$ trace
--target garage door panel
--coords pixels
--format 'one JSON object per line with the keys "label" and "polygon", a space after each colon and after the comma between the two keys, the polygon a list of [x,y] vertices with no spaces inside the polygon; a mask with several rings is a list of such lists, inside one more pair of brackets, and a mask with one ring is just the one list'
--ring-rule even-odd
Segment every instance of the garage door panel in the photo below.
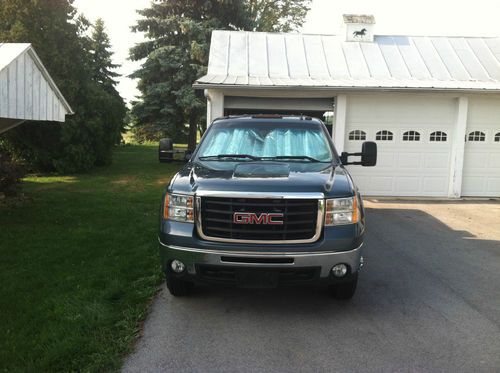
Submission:
{"label": "garage door panel", "polygon": [[485,181],[483,177],[471,176],[464,176],[463,179],[462,183],[463,195],[474,196],[478,196],[482,195],[485,189]]}
{"label": "garage door panel", "polygon": [[393,177],[373,176],[370,179],[370,183],[369,188],[372,189],[378,193],[387,195],[388,193],[390,194],[393,190],[393,185],[394,179]]}
{"label": "garage door panel", "polygon": [[422,156],[421,153],[408,153],[400,152],[402,153],[398,153],[398,167],[401,168],[420,168],[421,166],[421,160]]}
{"label": "garage door panel", "polygon": [[486,192],[487,190],[488,195],[494,196],[500,194],[498,193],[500,190],[500,177],[492,177],[487,180]]}
{"label": "garage door panel", "polygon": [[398,177],[396,181],[396,190],[400,191],[402,193],[418,193],[421,189],[421,179],[418,177]]}
{"label": "garage door panel", "polygon": [[449,149],[447,152],[439,153],[427,153],[424,155],[425,159],[425,168],[434,169],[442,169],[444,173],[445,172],[448,172],[450,163],[450,154]]}
{"label": "garage door panel", "polygon": [[[467,172],[472,174],[477,173],[479,169],[483,169],[487,167],[485,160],[488,159],[488,153],[482,152],[471,152],[469,148],[464,161],[464,168]],[[481,173],[485,171],[480,171]]]}
{"label": "garage door panel", "polygon": [[[362,190],[368,188],[370,184],[370,176],[366,176],[358,175],[360,176],[356,176],[356,184],[360,190]],[[352,177],[352,172],[350,172],[351,174]]]}
{"label": "garage door panel", "polygon": [[360,176],[352,175],[358,187],[363,194],[368,190],[374,192],[371,194],[382,195],[387,195],[385,196],[393,195],[394,191],[394,178],[392,177],[368,176]]}
{"label": "garage door panel", "polygon": [[377,165],[381,168],[393,168],[395,165],[395,155],[392,153],[378,153],[377,158]]}
{"label": "garage door panel", "polygon": [[[496,197],[500,196],[500,142],[495,142],[495,135],[500,132],[500,99],[488,97],[477,97],[469,99],[469,105],[468,122],[465,149],[462,188],[462,196],[481,196]],[[470,141],[469,135],[474,140],[473,132],[478,131],[484,133],[483,141]]]}
{"label": "garage door panel", "polygon": [[488,162],[487,164],[489,168],[500,169],[500,148],[499,146],[498,152],[493,152],[489,154]]}
{"label": "garage door panel", "polygon": [[464,170],[467,175],[481,175],[486,176],[490,173],[496,174],[500,169],[500,148],[498,153],[492,152],[474,152],[466,148],[466,157],[464,161]]}
{"label": "garage door panel", "polygon": [[427,194],[433,194],[438,190],[446,190],[448,185],[448,177],[424,177],[423,180],[423,191]]}
{"label": "garage door panel", "polygon": [[[451,157],[451,147],[449,141],[441,144],[430,144],[426,140],[430,132],[421,131],[421,141],[405,144],[400,139],[405,131],[394,131],[394,140],[390,143],[377,142],[379,152],[376,167],[370,167],[350,166],[349,169],[355,181],[363,194],[368,195],[407,196],[446,196],[448,192],[449,172]],[[346,151],[355,152],[359,151],[362,141],[347,141]],[[451,129],[440,127],[445,131],[451,136]],[[373,133],[373,138],[378,130],[368,131]]]}

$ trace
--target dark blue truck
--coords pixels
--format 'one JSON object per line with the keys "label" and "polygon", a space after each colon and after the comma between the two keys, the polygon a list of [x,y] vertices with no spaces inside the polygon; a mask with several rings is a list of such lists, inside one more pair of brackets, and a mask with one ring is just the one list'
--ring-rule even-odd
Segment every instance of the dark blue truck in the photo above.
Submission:
{"label": "dark blue truck", "polygon": [[[212,123],[188,162],[173,178],[164,193],[161,208],[159,238],[160,256],[169,291],[175,296],[188,295],[194,283],[228,284],[243,287],[271,287],[304,284],[325,284],[336,299],[350,299],[355,293],[359,270],[363,264],[362,249],[365,227],[365,215],[362,199],[345,165],[375,166],[377,151],[375,142],[364,142],[361,153],[343,154],[339,156],[324,124],[318,119],[300,116],[253,115],[219,118]],[[348,156],[359,156],[359,161],[348,162]]]}

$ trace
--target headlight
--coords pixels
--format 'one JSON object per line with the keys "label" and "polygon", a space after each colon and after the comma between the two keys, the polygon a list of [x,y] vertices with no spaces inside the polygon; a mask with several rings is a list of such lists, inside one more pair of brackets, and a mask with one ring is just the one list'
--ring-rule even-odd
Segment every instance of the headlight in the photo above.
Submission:
{"label": "headlight", "polygon": [[359,219],[358,203],[356,195],[353,197],[346,198],[328,199],[326,200],[325,221],[325,226],[329,226],[350,224],[357,223]]}
{"label": "headlight", "polygon": [[167,193],[164,200],[163,214],[163,218],[177,221],[188,222],[194,222],[194,212],[193,208],[194,204],[194,197],[186,195],[172,194]]}

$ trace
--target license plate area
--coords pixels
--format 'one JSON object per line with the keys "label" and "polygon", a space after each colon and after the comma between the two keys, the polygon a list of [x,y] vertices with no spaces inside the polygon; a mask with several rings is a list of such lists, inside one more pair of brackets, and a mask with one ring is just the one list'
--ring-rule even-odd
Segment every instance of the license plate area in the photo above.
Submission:
{"label": "license plate area", "polygon": [[268,270],[252,269],[236,269],[236,281],[238,286],[244,288],[274,288],[278,286],[279,278],[279,271],[276,270],[272,271]]}
{"label": "license plate area", "polygon": [[255,268],[243,266],[197,264],[196,269],[197,277],[201,280],[205,282],[226,284],[246,288],[273,288],[279,286],[300,283],[306,283],[319,278],[320,271],[320,267],[302,267],[298,268],[294,267],[277,267]]}

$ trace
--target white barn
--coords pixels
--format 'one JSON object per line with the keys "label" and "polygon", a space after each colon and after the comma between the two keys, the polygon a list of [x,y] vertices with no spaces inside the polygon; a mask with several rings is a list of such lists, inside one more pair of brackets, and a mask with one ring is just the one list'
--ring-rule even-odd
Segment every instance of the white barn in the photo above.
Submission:
{"label": "white barn", "polygon": [[194,87],[204,90],[208,101],[207,122],[224,115],[262,112],[266,113],[301,114],[323,117],[333,115],[332,135],[338,151],[358,152],[364,139],[377,142],[379,153],[377,167],[350,166],[350,171],[364,195],[387,196],[422,196],[445,197],[476,196],[500,197],[500,38],[388,36],[373,36],[373,16],[344,16],[346,33],[342,36],[224,31],[213,31],[207,74],[196,81]]}
{"label": "white barn", "polygon": [[52,79],[31,45],[24,43],[0,43],[0,134],[28,120],[39,121],[65,121],[65,116],[74,113]]}

